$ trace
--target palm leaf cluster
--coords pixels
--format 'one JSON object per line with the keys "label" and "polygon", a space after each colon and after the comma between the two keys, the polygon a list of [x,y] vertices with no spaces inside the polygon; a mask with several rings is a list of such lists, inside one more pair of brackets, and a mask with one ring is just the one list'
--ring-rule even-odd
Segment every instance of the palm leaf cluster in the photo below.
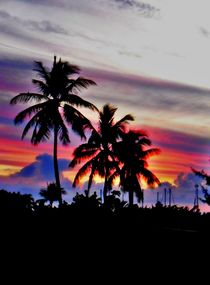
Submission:
{"label": "palm leaf cluster", "polygon": [[23,131],[22,138],[24,138],[32,127],[34,128],[31,139],[31,142],[36,145],[43,141],[48,140],[51,132],[56,126],[59,139],[64,145],[70,143],[69,133],[65,123],[69,124],[75,132],[79,134],[81,138],[85,138],[85,128],[90,125],[89,120],[75,107],[86,107],[93,110],[97,109],[94,105],[78,96],[76,93],[82,88],[86,88],[91,85],[95,85],[94,81],[79,76],[75,79],[69,78],[78,74],[81,70],[76,65],[72,65],[67,62],[57,61],[55,56],[54,58],[54,64],[50,72],[41,62],[35,62],[35,70],[40,78],[31,80],[40,93],[20,93],[11,100],[10,104],[24,103],[28,103],[32,102],[37,103],[21,111],[15,118],[15,124],[22,123],[26,118],[30,118]]}
{"label": "palm leaf cluster", "polygon": [[116,176],[120,176],[120,185],[123,192],[129,192],[129,198],[130,204],[133,204],[133,194],[135,193],[139,203],[143,198],[143,194],[140,182],[142,178],[148,185],[152,187],[156,184],[160,183],[159,179],[148,169],[148,164],[147,160],[152,156],[160,153],[160,150],[157,148],[147,148],[151,146],[151,140],[147,136],[145,132],[141,130],[137,131],[131,131],[122,134],[122,139],[118,142],[113,145],[114,152],[122,166],[119,170],[119,168],[114,172],[110,178],[110,185]]}

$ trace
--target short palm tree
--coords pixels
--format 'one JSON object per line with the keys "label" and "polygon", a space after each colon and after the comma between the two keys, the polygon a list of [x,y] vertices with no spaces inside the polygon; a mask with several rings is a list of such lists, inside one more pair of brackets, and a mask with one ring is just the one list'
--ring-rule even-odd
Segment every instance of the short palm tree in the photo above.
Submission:
{"label": "short palm tree", "polygon": [[[77,94],[82,88],[86,88],[91,85],[97,84],[91,80],[77,76],[80,71],[79,67],[60,60],[57,61],[55,56],[52,69],[50,70],[43,66],[42,62],[35,62],[35,69],[40,79],[33,79],[32,82],[38,89],[40,93],[20,93],[11,100],[10,104],[25,103],[29,103],[34,102],[35,104],[20,112],[15,118],[14,122],[17,124],[22,123],[25,119],[30,118],[24,129],[22,135],[22,140],[31,128],[33,128],[31,143],[35,145],[39,144],[42,141],[48,140],[52,131],[54,134],[54,145],[53,149],[54,159],[54,168],[56,184],[59,189],[61,189],[59,174],[57,155],[58,138],[64,146],[70,143],[69,134],[66,123],[70,125],[73,131],[80,135],[81,138],[85,138],[85,129],[91,126],[89,121],[76,107],[86,107],[93,110],[98,110],[94,105],[78,96]],[[62,196],[60,191],[59,205],[62,205]]]}
{"label": "short palm tree", "polygon": [[[57,186],[56,183],[49,183],[47,186],[47,188],[42,188],[39,193],[39,194],[44,200],[44,201],[48,202],[49,201],[51,208],[53,203],[53,202],[58,201],[59,201],[60,197],[60,190]],[[64,194],[66,194],[66,191],[63,189],[61,189],[61,193]]]}
{"label": "short palm tree", "polygon": [[134,120],[132,116],[128,114],[118,121],[114,123],[114,116],[117,110],[114,106],[107,104],[102,107],[104,108],[99,112],[99,118],[98,129],[93,128],[91,135],[87,143],[82,144],[74,150],[74,154],[73,152],[74,157],[70,164],[70,167],[74,167],[84,161],[87,161],[79,170],[76,175],[73,184],[74,187],[78,185],[82,177],[83,177],[89,173],[89,177],[87,190],[89,192],[94,176],[97,174],[104,179],[104,187],[103,191],[104,201],[105,203],[108,189],[108,179],[110,175],[117,165],[114,159],[114,155],[112,149],[112,145],[117,142],[123,132],[125,128],[125,124],[132,120]]}
{"label": "short palm tree", "polygon": [[120,184],[122,191],[129,193],[129,204],[133,206],[134,196],[134,192],[139,200],[143,199],[143,195],[140,182],[141,178],[145,180],[149,186],[153,186],[160,183],[159,179],[147,168],[148,166],[147,160],[150,156],[155,155],[160,153],[160,150],[157,148],[144,148],[151,146],[151,142],[146,133],[140,130],[141,131],[132,131],[126,132],[122,134],[122,140],[113,145],[113,149],[116,157],[122,166],[116,170],[112,175],[109,180],[109,184],[112,184],[113,180],[118,176],[120,177]]}

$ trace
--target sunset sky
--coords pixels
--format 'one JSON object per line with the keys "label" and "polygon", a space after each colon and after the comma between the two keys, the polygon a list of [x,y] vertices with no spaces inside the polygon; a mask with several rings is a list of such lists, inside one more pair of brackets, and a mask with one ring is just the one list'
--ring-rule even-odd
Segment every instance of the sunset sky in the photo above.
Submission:
{"label": "sunset sky", "polygon": [[[99,109],[106,103],[110,103],[118,107],[116,120],[130,112],[136,120],[129,127],[145,129],[155,146],[161,148],[161,155],[150,160],[150,167],[167,187],[174,185],[176,199],[180,203],[193,203],[194,184],[200,180],[191,173],[191,167],[210,171],[209,154],[210,150],[210,1],[204,0],[83,0],[0,0],[0,168],[0,188],[16,191],[29,192],[36,196],[41,187],[54,180],[52,165],[52,141],[32,147],[28,138],[21,142],[22,126],[14,126],[13,120],[18,111],[22,110],[25,106],[10,106],[9,102],[12,97],[20,92],[33,91],[31,79],[36,76],[32,69],[34,60],[42,61],[46,66],[51,67],[54,55],[81,67],[83,75],[96,81],[97,85],[80,94],[84,98],[94,103]],[[68,147],[59,146],[60,169],[62,173],[62,182],[71,197],[75,194],[70,182],[75,174],[67,168],[71,159],[72,149],[80,143],[79,138],[72,134],[72,144]],[[92,121],[97,120],[96,114],[86,113]]]}

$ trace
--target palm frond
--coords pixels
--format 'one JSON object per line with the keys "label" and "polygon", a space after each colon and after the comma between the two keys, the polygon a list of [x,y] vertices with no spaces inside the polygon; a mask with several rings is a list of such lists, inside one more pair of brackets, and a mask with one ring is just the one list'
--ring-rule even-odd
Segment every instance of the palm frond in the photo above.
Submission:
{"label": "palm frond", "polygon": [[50,127],[50,125],[46,123],[44,125],[43,123],[39,124],[37,123],[31,138],[31,143],[35,145],[37,145],[41,142],[45,142],[45,141],[49,140],[52,127]]}
{"label": "palm frond", "polygon": [[81,89],[85,89],[92,85],[96,85],[96,83],[92,80],[81,77],[78,77],[78,78],[74,80],[75,79],[69,79],[69,83],[67,89],[70,93],[71,92],[75,89],[77,89],[79,92]]}
{"label": "palm frond", "polygon": [[88,150],[84,152],[82,152],[76,155],[75,156],[69,165],[72,168],[79,164],[83,161],[89,159],[91,159],[98,154],[98,150],[96,149],[92,149],[94,150]]}
{"label": "palm frond", "polygon": [[73,155],[74,157],[72,161],[70,162],[69,167],[73,168],[74,167],[78,164],[79,164],[83,161],[87,159],[92,159],[93,156],[97,155],[98,151],[99,151],[98,148],[93,145],[91,145],[87,143],[86,143],[79,146],[74,150]]}
{"label": "palm frond", "polygon": [[158,179],[156,175],[154,175],[151,171],[146,168],[144,168],[141,170],[141,174],[148,185],[153,187],[156,183],[158,185],[160,184],[160,180]]}
{"label": "palm frond", "polygon": [[146,160],[147,159],[155,155],[159,155],[161,152],[162,151],[158,148],[149,148],[151,149],[143,150],[145,151],[141,150],[139,152],[139,158],[142,159]]}
{"label": "palm frond", "polygon": [[92,166],[92,160],[89,161],[82,166],[77,173],[74,179],[73,183],[73,187],[76,187],[80,182],[81,178],[82,178],[88,173]]}
{"label": "palm frond", "polygon": [[45,80],[47,82],[49,82],[50,76],[49,70],[45,67],[44,67],[42,62],[38,61],[36,61],[34,62],[35,68],[33,70],[37,72],[40,77],[41,78]]}
{"label": "palm frond", "polygon": [[65,125],[60,113],[59,112],[58,110],[56,113],[56,123],[58,127],[58,132],[59,138],[63,145],[66,145],[70,143],[69,133],[67,128],[66,125]]}
{"label": "palm frond", "polygon": [[67,77],[74,74],[78,74],[80,72],[80,68],[76,65],[70,64],[70,63],[66,61],[62,61],[61,58],[57,61],[57,57],[55,55],[54,57],[53,67],[52,71],[55,71],[61,74],[61,73]]}
{"label": "palm frond", "polygon": [[98,111],[97,107],[93,104],[83,99],[79,96],[74,94],[70,94],[68,95],[63,98],[64,102],[66,102],[71,105],[76,105],[78,107],[85,107],[90,109],[94,111]]}
{"label": "palm frond", "polygon": [[50,90],[49,85],[44,82],[40,80],[34,79],[32,79],[32,83],[37,87],[40,92],[42,92],[48,99],[48,97],[50,94]]}
{"label": "palm frond", "polygon": [[42,94],[35,93],[31,93],[27,92],[28,93],[21,93],[11,99],[10,104],[13,105],[17,104],[18,103],[27,103],[31,101],[39,102],[43,100],[48,100],[48,97]]}
{"label": "palm frond", "polygon": [[146,137],[143,137],[139,139],[137,145],[140,146],[151,146],[152,143],[150,139]]}
{"label": "palm frond", "polygon": [[36,124],[38,119],[39,119],[39,115],[40,116],[42,111],[41,111],[37,113],[29,120],[29,121],[24,128],[22,135],[22,137],[20,138],[24,139],[24,138],[27,134],[30,129],[31,128]]}
{"label": "palm frond", "polygon": [[43,103],[37,104],[29,107],[22,111],[18,113],[19,114],[15,117],[14,122],[16,124],[22,123],[25,119],[27,117],[31,117],[31,115],[43,109],[47,104],[47,102],[45,102]]}
{"label": "palm frond", "polygon": [[88,189],[87,187],[88,194],[89,194],[93,179],[95,172],[95,171],[97,167],[95,160],[93,158],[91,172],[89,176],[88,183]]}
{"label": "palm frond", "polygon": [[82,138],[80,139],[86,139],[85,131],[87,128],[91,129],[91,122],[80,112],[73,107],[69,105],[65,104],[64,107],[64,116],[67,122],[72,125],[72,130],[76,133]]}
{"label": "palm frond", "polygon": [[93,128],[90,136],[88,140],[88,143],[90,144],[94,143],[92,144],[100,145],[102,141],[102,139],[100,133]]}
{"label": "palm frond", "polygon": [[51,131],[55,128],[54,127],[53,121],[50,115],[50,110],[46,108],[41,111],[40,112],[38,117],[36,121],[36,123],[31,139],[31,143],[35,145],[39,144],[40,142],[44,142],[50,138]]}
{"label": "palm frond", "polygon": [[130,114],[128,114],[123,117],[123,118],[116,122],[114,126],[112,127],[117,128],[118,128],[122,126],[124,124],[130,123],[128,122],[130,121],[134,121],[134,117]]}
{"label": "palm frond", "polygon": [[110,104],[105,104],[103,107],[102,111],[100,111],[100,118],[103,122],[104,120],[109,122],[109,121],[114,119],[114,115],[117,110],[118,109]]}

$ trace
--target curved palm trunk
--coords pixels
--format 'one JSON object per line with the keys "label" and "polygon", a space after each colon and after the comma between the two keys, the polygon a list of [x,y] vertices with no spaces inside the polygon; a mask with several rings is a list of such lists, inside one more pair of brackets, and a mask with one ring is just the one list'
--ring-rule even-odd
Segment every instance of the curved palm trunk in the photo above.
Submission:
{"label": "curved palm trunk", "polygon": [[57,144],[58,138],[57,140],[58,131],[57,126],[55,126],[54,131],[54,144],[53,151],[54,157],[53,155],[54,163],[54,169],[56,184],[58,188],[60,193],[59,194],[59,206],[63,205],[62,204],[62,198],[61,189],[59,173],[58,165],[57,152]]}

